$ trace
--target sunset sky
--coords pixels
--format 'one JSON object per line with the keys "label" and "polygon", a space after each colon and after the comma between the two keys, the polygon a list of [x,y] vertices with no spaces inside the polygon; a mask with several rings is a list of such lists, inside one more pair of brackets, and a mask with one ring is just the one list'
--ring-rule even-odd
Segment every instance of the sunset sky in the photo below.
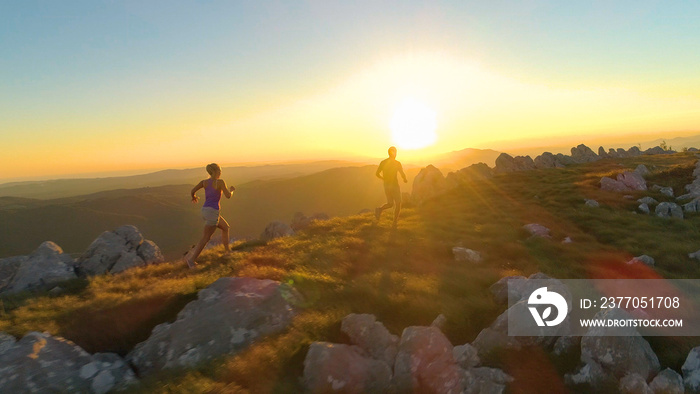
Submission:
{"label": "sunset sky", "polygon": [[[43,1],[1,2],[0,11],[0,181],[116,171],[195,167],[214,161],[224,164],[249,162],[366,157],[384,157],[388,146],[398,144],[400,158],[462,149],[514,147],[521,139],[549,144],[561,138],[643,134],[663,136],[700,129],[700,1],[465,1],[443,2],[391,1]],[[422,123],[416,134],[435,133],[413,152],[397,136],[391,125]]]}

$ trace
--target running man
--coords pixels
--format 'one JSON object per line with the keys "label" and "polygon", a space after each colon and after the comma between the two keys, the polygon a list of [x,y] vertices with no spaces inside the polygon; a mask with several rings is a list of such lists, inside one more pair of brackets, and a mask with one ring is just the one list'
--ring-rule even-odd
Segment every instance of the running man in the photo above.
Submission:
{"label": "running man", "polygon": [[397,175],[398,173],[402,176],[404,183],[407,183],[407,179],[400,162],[395,159],[397,154],[397,149],[393,146],[388,149],[389,157],[381,162],[376,172],[376,176],[384,181],[384,187],[387,200],[387,203],[382,206],[375,209],[375,216],[377,220],[380,218],[382,211],[395,206],[394,213],[394,218],[393,225],[396,226],[399,217],[401,206],[401,200],[402,198]]}

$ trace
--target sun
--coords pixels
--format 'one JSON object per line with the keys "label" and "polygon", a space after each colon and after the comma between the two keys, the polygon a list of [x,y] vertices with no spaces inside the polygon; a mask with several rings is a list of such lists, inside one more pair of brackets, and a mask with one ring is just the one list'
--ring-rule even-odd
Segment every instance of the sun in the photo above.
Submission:
{"label": "sun", "polygon": [[422,102],[411,98],[408,98],[401,101],[396,107],[390,122],[390,127],[392,131],[392,140],[399,148],[408,149],[417,149],[426,147],[435,143],[437,139],[436,131],[437,125],[436,112]]}

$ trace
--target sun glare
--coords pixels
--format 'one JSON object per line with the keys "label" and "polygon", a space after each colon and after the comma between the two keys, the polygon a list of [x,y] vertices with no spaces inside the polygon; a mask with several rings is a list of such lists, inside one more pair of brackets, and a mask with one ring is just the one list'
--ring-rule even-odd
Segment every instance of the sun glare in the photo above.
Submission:
{"label": "sun glare", "polygon": [[390,122],[393,142],[400,148],[407,149],[415,149],[427,147],[435,143],[437,139],[436,131],[437,125],[436,115],[435,111],[423,103],[414,99],[403,99],[396,107]]}

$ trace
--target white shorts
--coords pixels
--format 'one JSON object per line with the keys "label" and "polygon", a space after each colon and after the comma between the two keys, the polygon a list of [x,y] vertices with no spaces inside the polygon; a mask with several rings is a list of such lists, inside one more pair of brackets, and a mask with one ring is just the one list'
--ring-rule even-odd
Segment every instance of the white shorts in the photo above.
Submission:
{"label": "white shorts", "polygon": [[219,210],[209,207],[203,207],[201,210],[202,217],[205,222],[205,226],[217,226],[219,222]]}

